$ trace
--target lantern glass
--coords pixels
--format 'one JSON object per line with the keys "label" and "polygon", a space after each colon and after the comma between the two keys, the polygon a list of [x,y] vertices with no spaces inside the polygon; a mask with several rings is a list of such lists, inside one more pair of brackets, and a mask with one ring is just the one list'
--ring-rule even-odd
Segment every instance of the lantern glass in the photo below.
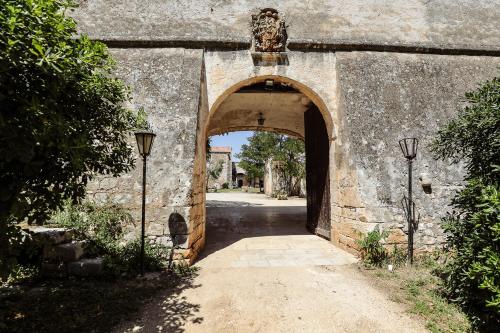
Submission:
{"label": "lantern glass", "polygon": [[150,155],[151,149],[156,135],[152,132],[146,131],[140,131],[135,133],[135,135],[138,147],[139,153],[142,157],[146,157]]}
{"label": "lantern glass", "polygon": [[264,124],[265,118],[264,118],[262,113],[259,113],[258,124],[259,126],[263,126]]}
{"label": "lantern glass", "polygon": [[401,140],[400,139],[399,144],[402,152],[405,158],[410,160],[416,157],[418,145],[418,139],[414,138],[405,138]]}

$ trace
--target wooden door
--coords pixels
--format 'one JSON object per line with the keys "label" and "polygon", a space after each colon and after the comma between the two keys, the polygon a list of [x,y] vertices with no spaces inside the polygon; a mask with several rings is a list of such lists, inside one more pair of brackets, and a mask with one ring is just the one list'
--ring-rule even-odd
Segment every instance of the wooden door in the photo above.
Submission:
{"label": "wooden door", "polygon": [[304,113],[305,132],[306,164],[307,215],[307,228],[312,232],[328,239],[331,237],[330,231],[331,227],[330,216],[330,193],[329,170],[329,143],[328,134],[324,120],[319,110],[314,106]]}

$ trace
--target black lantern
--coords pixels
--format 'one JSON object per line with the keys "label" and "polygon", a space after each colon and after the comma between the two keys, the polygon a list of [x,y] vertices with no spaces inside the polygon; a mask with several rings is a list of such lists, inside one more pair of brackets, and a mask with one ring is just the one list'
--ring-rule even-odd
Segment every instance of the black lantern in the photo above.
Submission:
{"label": "black lantern", "polygon": [[144,275],[144,256],[145,228],[145,224],[146,184],[146,162],[147,158],[150,154],[153,142],[156,135],[149,131],[137,131],[135,135],[138,147],[139,153],[143,158],[143,171],[142,194],[142,209],[141,232],[141,242],[140,265],[140,269],[141,275]]}
{"label": "black lantern", "polygon": [[139,132],[135,132],[135,135],[138,147],[139,153],[143,158],[149,156],[150,154],[153,142],[156,135],[152,132],[148,131],[137,131]]}
{"label": "black lantern", "polygon": [[418,145],[418,139],[414,138],[405,138],[401,140],[400,139],[399,143],[401,150],[402,151],[405,158],[410,160],[416,157]]}
{"label": "black lantern", "polygon": [[405,197],[402,202],[406,217],[408,226],[408,258],[411,266],[413,263],[413,236],[416,226],[415,209],[415,205],[412,199],[412,163],[417,154],[418,143],[418,139],[414,138],[404,138],[399,141],[399,145],[404,156],[407,160],[408,164],[408,198]]}
{"label": "black lantern", "polygon": [[266,79],[264,83],[264,89],[267,90],[273,90],[274,86],[274,80],[272,79]]}
{"label": "black lantern", "polygon": [[259,126],[263,126],[265,121],[265,118],[264,118],[262,113],[261,112],[259,113],[258,124]]}

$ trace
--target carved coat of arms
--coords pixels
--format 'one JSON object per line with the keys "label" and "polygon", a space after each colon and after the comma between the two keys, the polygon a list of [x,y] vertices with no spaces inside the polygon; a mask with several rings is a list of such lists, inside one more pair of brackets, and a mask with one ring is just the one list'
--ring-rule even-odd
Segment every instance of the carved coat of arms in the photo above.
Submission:
{"label": "carved coat of arms", "polygon": [[262,52],[278,52],[285,51],[286,40],[287,38],[285,23],[284,19],[279,17],[278,13],[275,9],[266,8],[256,15],[252,15],[252,30],[255,41],[255,50]]}

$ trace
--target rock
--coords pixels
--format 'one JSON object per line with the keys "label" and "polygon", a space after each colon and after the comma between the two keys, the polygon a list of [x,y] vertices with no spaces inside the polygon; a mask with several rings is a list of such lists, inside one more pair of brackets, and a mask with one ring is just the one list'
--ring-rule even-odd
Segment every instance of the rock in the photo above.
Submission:
{"label": "rock", "polygon": [[27,231],[32,235],[33,240],[42,244],[50,244],[55,245],[63,243],[70,242],[73,237],[73,230],[69,230],[64,228],[51,228],[40,226],[30,226]]}
{"label": "rock", "polygon": [[53,260],[57,260],[65,262],[69,262],[74,261],[79,259],[83,256],[84,252],[84,247],[86,242],[82,241],[74,241],[70,243],[61,244],[54,246],[49,245],[44,247],[44,251],[43,255],[44,259]]}
{"label": "rock", "polygon": [[68,266],[68,272],[70,275],[81,276],[94,276],[102,274],[104,265],[103,258],[93,258],[91,259],[83,259],[69,263]]}
{"label": "rock", "polygon": [[58,278],[66,277],[67,275],[67,267],[65,263],[61,262],[58,263],[42,262],[41,267],[41,275],[45,277]]}

